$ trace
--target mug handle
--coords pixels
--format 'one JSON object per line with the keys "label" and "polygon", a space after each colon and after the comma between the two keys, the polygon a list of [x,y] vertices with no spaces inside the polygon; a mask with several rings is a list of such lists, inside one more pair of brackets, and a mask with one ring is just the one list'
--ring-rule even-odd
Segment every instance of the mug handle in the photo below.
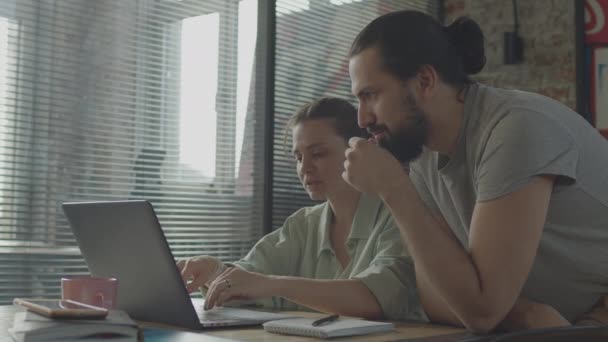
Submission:
{"label": "mug handle", "polygon": [[102,292],[99,292],[94,295],[96,304],[94,305],[101,307],[105,307],[105,300],[104,296]]}

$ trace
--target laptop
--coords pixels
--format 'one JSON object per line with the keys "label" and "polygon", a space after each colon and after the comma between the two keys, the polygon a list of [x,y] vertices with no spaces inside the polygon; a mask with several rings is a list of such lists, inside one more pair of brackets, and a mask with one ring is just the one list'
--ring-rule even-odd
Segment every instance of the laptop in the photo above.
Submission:
{"label": "laptop", "polygon": [[191,299],[183,283],[181,276],[153,208],[149,201],[139,200],[123,201],[63,203],[62,207],[92,276],[117,278],[119,283],[117,305],[118,309],[124,310],[134,319],[142,321],[162,323],[190,329],[198,329],[212,327],[257,325],[273,320],[292,317],[286,315],[245,309],[225,307],[217,308],[207,311],[202,310],[203,300]]}

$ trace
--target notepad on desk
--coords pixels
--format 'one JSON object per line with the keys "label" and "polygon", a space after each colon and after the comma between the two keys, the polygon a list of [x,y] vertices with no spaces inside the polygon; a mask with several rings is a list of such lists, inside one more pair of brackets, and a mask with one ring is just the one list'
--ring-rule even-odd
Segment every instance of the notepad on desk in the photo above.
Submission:
{"label": "notepad on desk", "polygon": [[394,329],[393,323],[387,322],[380,322],[355,319],[341,318],[330,323],[319,326],[311,326],[315,319],[299,318],[272,321],[263,324],[264,329],[269,332],[283,334],[307,336],[315,337],[324,339],[328,338],[350,336],[389,332]]}

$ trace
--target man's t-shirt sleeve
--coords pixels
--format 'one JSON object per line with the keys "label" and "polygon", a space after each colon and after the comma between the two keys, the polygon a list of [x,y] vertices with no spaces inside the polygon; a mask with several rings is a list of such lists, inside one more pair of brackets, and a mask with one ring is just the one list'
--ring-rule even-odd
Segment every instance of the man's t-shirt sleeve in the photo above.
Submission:
{"label": "man's t-shirt sleeve", "polygon": [[558,176],[557,180],[561,182],[573,183],[576,179],[576,170],[579,157],[578,149],[568,129],[550,115],[527,110],[519,110],[511,113],[500,120],[492,130],[482,151],[475,172],[475,177],[477,192],[477,201],[484,201],[501,197],[518,189],[532,180],[535,176],[544,175],[553,175]]}

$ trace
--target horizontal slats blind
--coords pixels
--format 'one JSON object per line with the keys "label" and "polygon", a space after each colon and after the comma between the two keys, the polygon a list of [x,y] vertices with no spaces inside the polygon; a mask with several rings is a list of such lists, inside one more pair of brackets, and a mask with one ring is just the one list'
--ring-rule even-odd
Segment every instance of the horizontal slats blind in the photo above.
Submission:
{"label": "horizontal slats blind", "polygon": [[262,234],[263,198],[264,104],[259,102],[254,85],[264,84],[264,47],[257,43],[257,33],[265,22],[258,17],[258,0],[94,0],[2,0],[0,8],[0,303],[7,303],[17,296],[57,296],[60,277],[88,272],[59,205],[65,201],[147,199],[154,205],[175,257],[207,253],[229,261],[242,257]]}
{"label": "horizontal slats blind", "polygon": [[434,0],[277,0],[275,92],[275,109],[273,167],[273,228],[279,228],[285,219],[299,208],[312,204],[297,178],[293,158],[290,153],[290,134],[288,134],[287,145],[283,143],[286,123],[295,110],[303,104],[321,96],[339,96],[354,101],[350,91],[347,54],[353,39],[364,26],[376,17],[389,12],[405,9],[417,9],[437,17],[439,13],[440,1]]}

